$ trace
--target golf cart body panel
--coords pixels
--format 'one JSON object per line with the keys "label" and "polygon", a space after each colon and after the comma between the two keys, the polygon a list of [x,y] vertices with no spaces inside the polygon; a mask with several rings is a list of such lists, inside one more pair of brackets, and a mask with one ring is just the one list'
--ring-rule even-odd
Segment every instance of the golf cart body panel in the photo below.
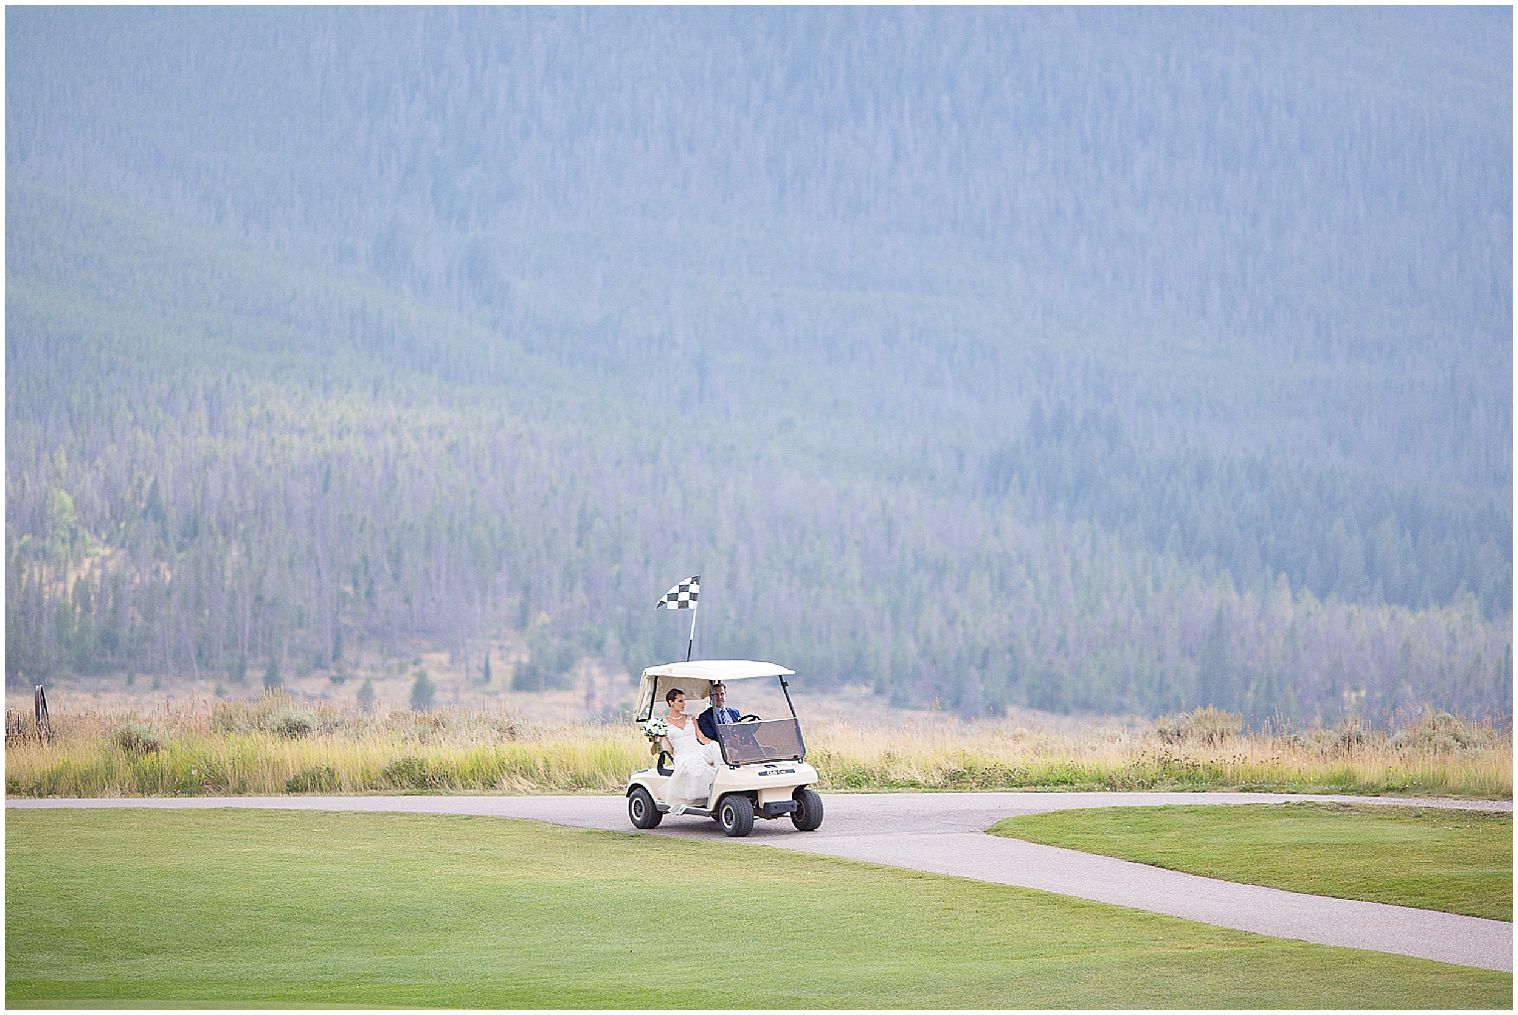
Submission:
{"label": "golf cart body panel", "polygon": [[[814,784],[819,776],[814,767],[804,762],[780,762],[734,768],[726,766],[719,767],[708,806],[728,793],[740,793],[750,796],[756,803],[756,817],[780,817],[790,812],[789,806],[797,789]],[[660,773],[656,767],[633,772],[626,791],[630,793],[634,786],[642,786],[651,794],[661,812],[669,810],[664,794],[671,777]],[[709,807],[690,807],[688,813],[710,814]]]}

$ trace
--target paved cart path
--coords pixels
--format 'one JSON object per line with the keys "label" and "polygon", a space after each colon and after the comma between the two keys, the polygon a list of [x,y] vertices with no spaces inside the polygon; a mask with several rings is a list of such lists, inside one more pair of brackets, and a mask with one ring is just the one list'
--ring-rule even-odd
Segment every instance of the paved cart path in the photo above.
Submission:
{"label": "paved cart path", "polygon": [[[1271,936],[1406,955],[1456,964],[1512,972],[1513,934],[1511,923],[1389,905],[1327,898],[1222,881],[1076,851],[987,835],[983,830],[1004,817],[1074,808],[1176,804],[1278,803],[1293,800],[1339,801],[1375,805],[1416,805],[1512,812],[1512,802],[1234,793],[1010,793],[826,794],[825,823],[816,833],[797,833],[786,819],[758,822],[747,840],[727,840],[710,818],[667,818],[656,831],[639,833],[751,843],[1052,892]],[[8,800],[7,807],[263,808],[476,815],[532,819],[569,826],[631,832],[621,796],[400,796],[292,796],[282,797]]]}

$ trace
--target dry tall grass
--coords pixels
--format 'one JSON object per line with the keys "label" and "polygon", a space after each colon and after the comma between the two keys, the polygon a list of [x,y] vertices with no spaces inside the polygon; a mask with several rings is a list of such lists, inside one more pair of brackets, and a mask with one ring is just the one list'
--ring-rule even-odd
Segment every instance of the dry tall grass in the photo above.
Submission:
{"label": "dry tall grass", "polygon": [[[257,795],[291,793],[472,792],[525,793],[613,793],[622,791],[628,773],[649,763],[645,742],[630,724],[528,725],[505,713],[451,711],[373,715],[271,695],[255,703],[193,703],[151,714],[106,712],[54,715],[55,738],[46,744],[27,734],[24,723],[7,725],[6,789],[9,796]],[[885,726],[827,722],[807,726],[809,753],[826,790],[1175,789],[1305,790],[1356,793],[1512,798],[1512,729],[1429,712],[1388,733],[1349,726],[1239,735],[1236,718],[1205,710],[1136,731],[1115,729],[1063,734],[993,722],[961,723],[950,717]]]}

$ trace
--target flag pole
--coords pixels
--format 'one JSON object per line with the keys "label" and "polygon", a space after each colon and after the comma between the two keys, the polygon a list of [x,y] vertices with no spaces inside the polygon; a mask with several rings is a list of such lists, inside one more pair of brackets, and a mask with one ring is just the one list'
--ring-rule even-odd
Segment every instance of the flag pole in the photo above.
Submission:
{"label": "flag pole", "polygon": [[673,610],[690,609],[692,614],[688,641],[686,662],[690,661],[693,654],[694,637],[699,599],[699,574],[677,584],[662,596],[656,604],[656,608],[669,608]]}

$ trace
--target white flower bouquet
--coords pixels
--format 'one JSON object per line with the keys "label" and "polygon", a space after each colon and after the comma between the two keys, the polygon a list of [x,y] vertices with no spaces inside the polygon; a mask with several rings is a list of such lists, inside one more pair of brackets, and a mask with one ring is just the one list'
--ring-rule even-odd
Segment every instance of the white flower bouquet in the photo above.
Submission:
{"label": "white flower bouquet", "polygon": [[668,734],[668,725],[664,719],[655,717],[643,724],[642,731],[651,743],[655,744]]}

